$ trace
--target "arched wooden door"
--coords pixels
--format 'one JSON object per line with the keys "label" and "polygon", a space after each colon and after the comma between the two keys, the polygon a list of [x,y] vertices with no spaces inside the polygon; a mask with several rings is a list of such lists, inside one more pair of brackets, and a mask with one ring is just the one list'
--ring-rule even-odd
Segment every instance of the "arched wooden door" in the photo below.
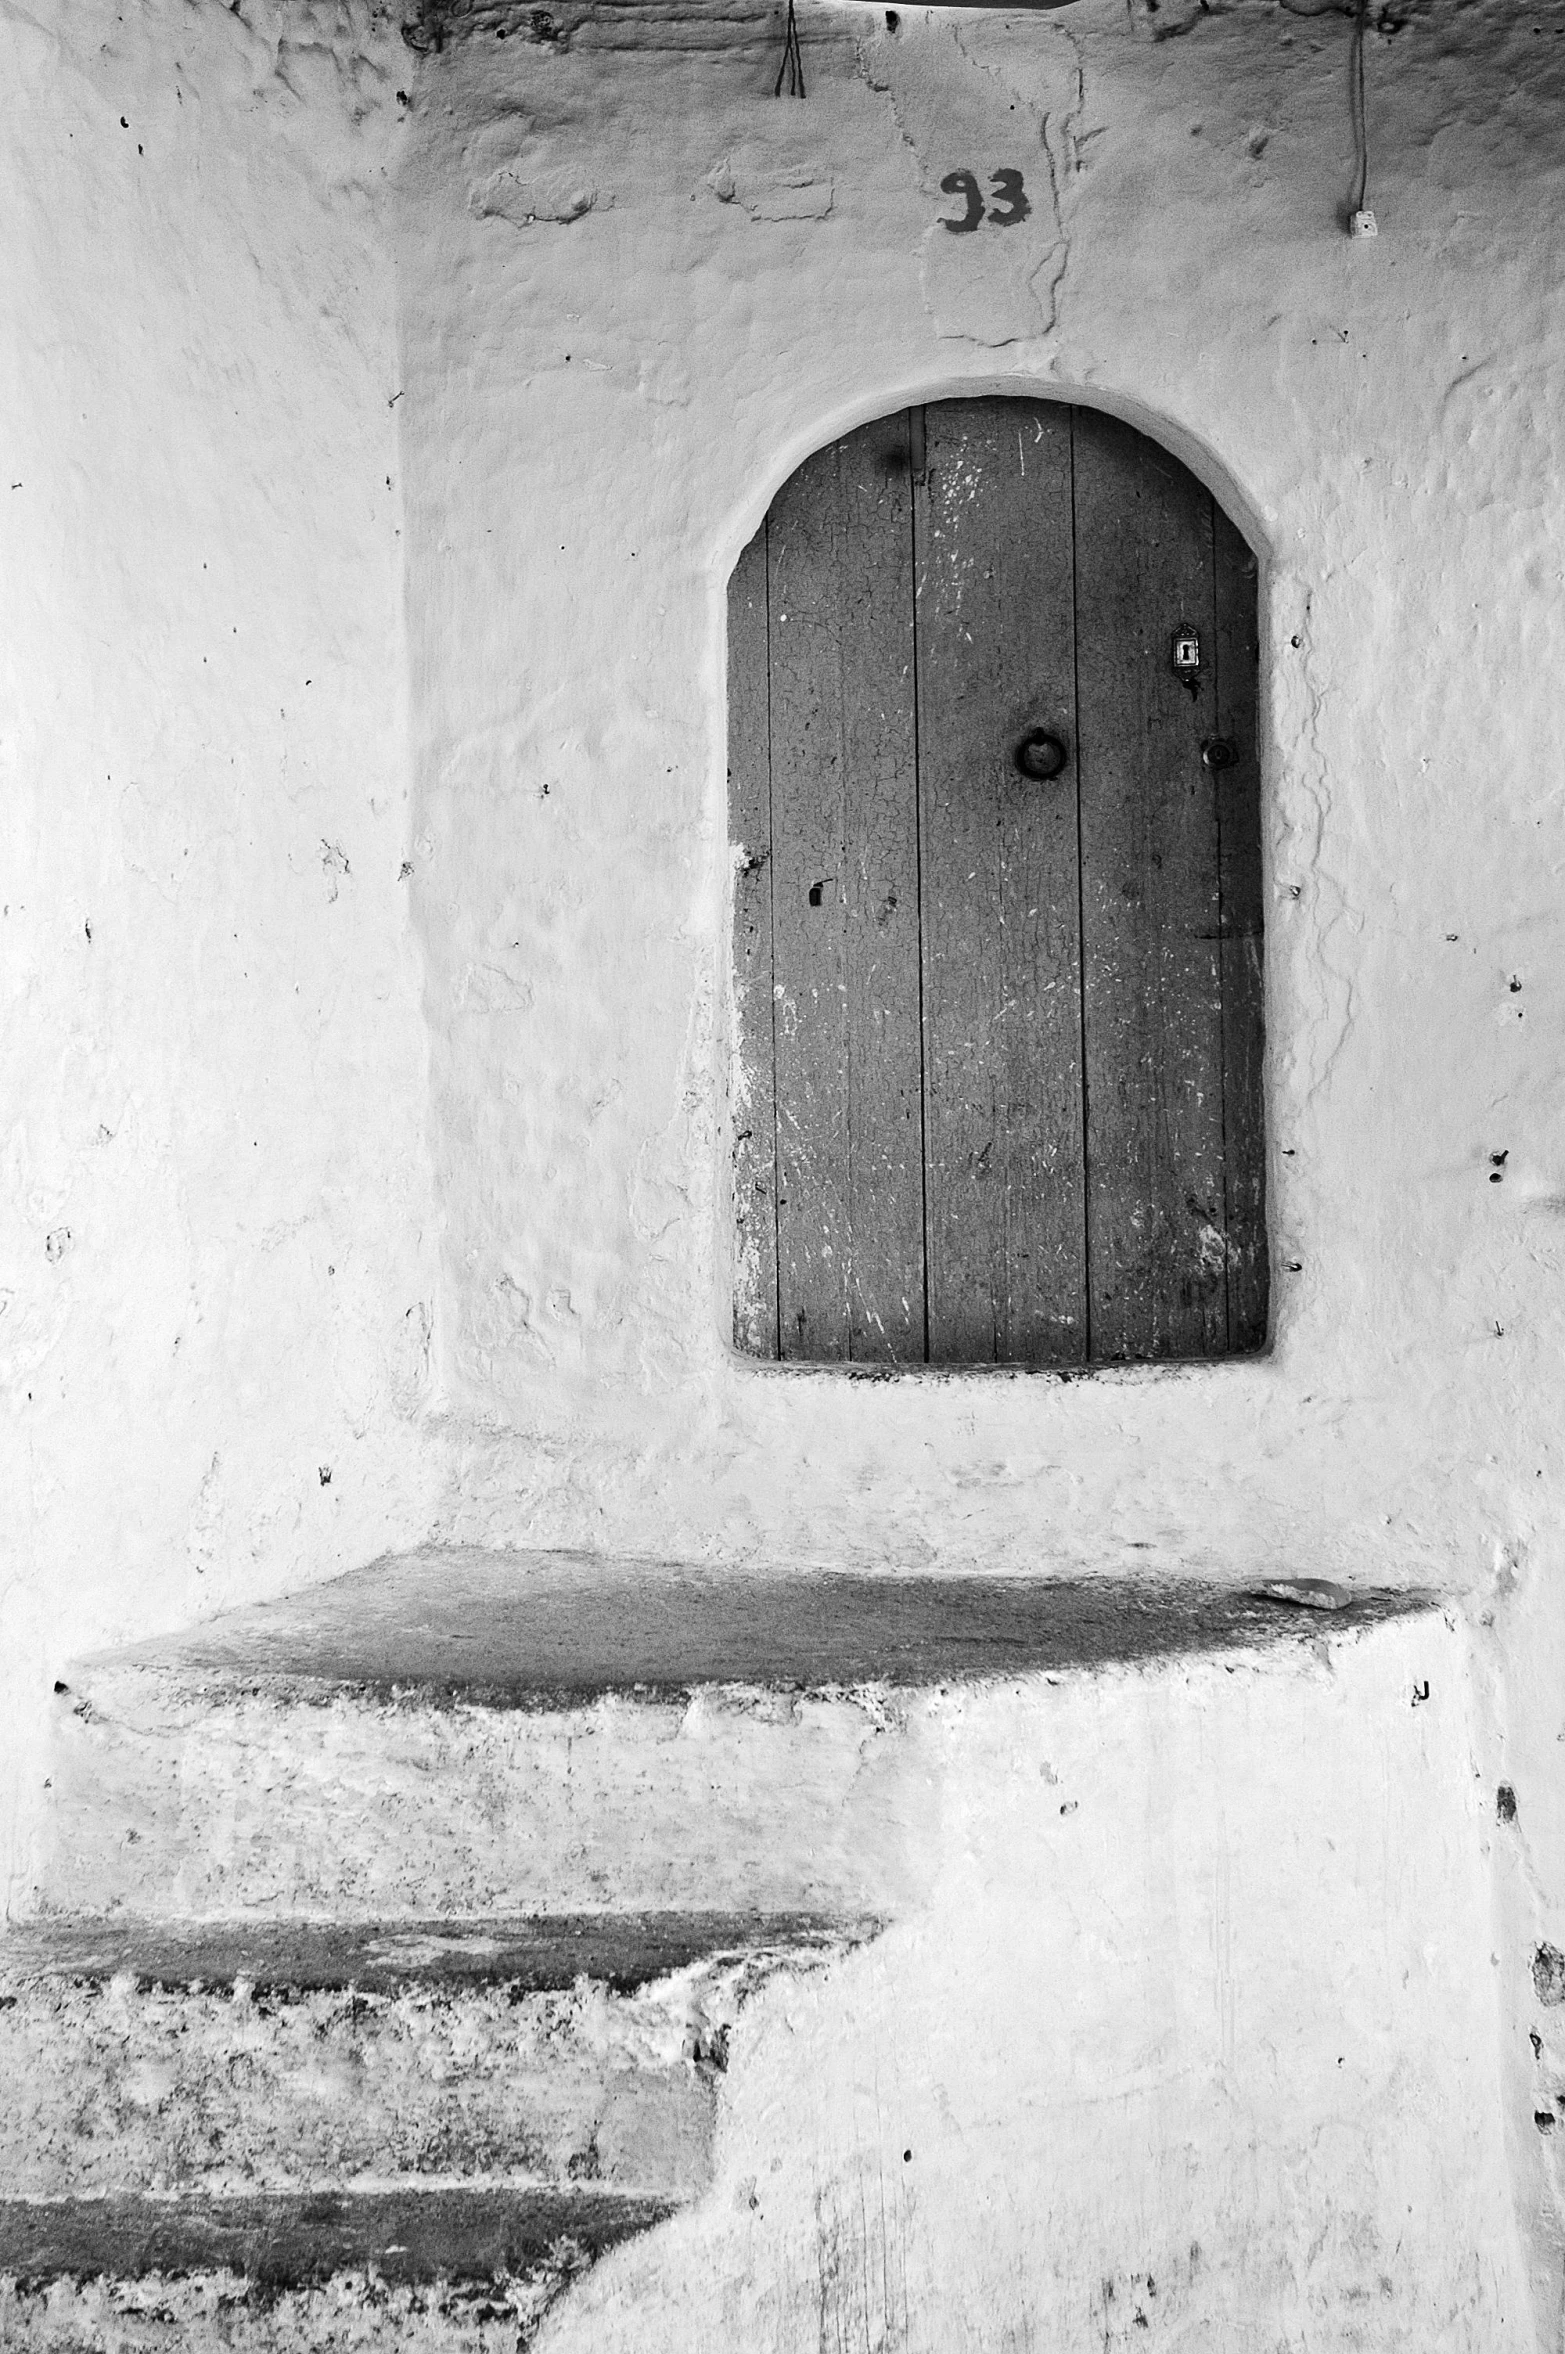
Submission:
{"label": "arched wooden door", "polygon": [[1120,422],[1057,402],[951,401],[878,420],[811,458],[787,483],[735,570],[729,593],[729,779],[736,876],[735,1342],[749,1353],[807,1361],[1073,1365],[1255,1350],[1266,1334],[1256,561],[1211,495],[1164,450]]}

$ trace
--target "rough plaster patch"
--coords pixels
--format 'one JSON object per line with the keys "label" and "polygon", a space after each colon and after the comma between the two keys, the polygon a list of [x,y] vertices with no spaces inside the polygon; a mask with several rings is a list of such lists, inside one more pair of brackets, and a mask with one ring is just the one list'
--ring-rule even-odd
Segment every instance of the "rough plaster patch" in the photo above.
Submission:
{"label": "rough plaster patch", "polygon": [[[1058,161],[1048,142],[1051,118],[1068,143],[1068,124],[1081,104],[1074,49],[1064,41],[1044,51],[1042,92],[978,55],[979,37],[944,24],[929,40],[884,33],[865,43],[861,55],[866,81],[889,96],[899,131],[919,163],[922,182],[936,216],[923,231],[920,258],[923,299],[939,336],[993,347],[1037,337],[1050,331],[1068,252],[1059,199]],[[940,186],[948,174],[969,170],[986,193],[1000,170],[1020,171],[1031,210],[1025,219],[1005,227],[989,221],[972,233],[953,232],[945,223],[962,215],[962,201]]]}
{"label": "rough plaster patch", "polygon": [[707,175],[706,184],[722,203],[737,203],[753,220],[778,221],[825,218],[833,209],[834,187],[830,176],[822,174],[817,162],[805,156],[778,158],[773,143],[747,142],[719,161]]}
{"label": "rough plaster patch", "polygon": [[510,167],[501,167],[472,192],[471,208],[478,217],[501,217],[520,227],[541,223],[569,224],[599,206],[600,194],[597,186],[564,169],[527,178]]}

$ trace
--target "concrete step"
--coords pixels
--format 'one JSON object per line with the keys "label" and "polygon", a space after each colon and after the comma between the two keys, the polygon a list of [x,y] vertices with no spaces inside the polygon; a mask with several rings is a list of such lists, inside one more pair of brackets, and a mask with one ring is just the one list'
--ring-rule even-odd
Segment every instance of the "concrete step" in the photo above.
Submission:
{"label": "concrete step", "polygon": [[[850,2149],[863,2126],[829,2108],[859,2030],[795,2033],[793,2024],[874,1998],[877,2018],[924,2004],[912,2043],[963,2071],[969,1992],[1001,2033],[1008,2003],[982,1991],[1022,1938],[1031,1955],[1094,1916],[1099,1885],[1142,1857],[1109,1911],[1121,1926],[1161,1867],[1145,1826],[1165,1804],[1196,1843],[1219,1806],[1243,1808],[1252,1852],[1318,1875],[1332,1837],[1302,1824],[1295,1757],[1352,1780],[1386,1748],[1385,1724],[1357,1731],[1358,1692],[1399,1710],[1454,1671],[1461,1646],[1421,1596],[1305,1587],[1069,1586],[1030,1580],[735,1576],[558,1556],[423,1552],[173,1639],[90,1659],[62,1675],[37,1916],[0,1943],[0,2344],[41,2354],[129,2354],[129,2349],[418,2346],[453,2354],[523,2347],[562,2289],[641,2235],[756,2228],[813,2150]],[[1030,2119],[1058,2098],[1080,2004],[1072,1931],[1049,1964],[1058,2050],[1036,2020],[961,2145],[1009,2166],[1012,2092]],[[899,2046],[895,2163],[940,2148],[945,2106],[911,2124],[923,2071]],[[957,2166],[930,2216],[993,2206],[1003,2174],[973,2189]],[[1241,1792],[1229,1766],[1277,1743],[1278,1774]],[[645,2303],[661,2344],[683,2343],[677,2300]],[[741,2119],[746,2171],[724,2163],[720,2116]],[[1088,1996],[1125,1933],[1094,1930]],[[1324,1951],[1361,1935],[1346,1892]],[[925,1977],[942,1955],[956,1972],[934,2003]]]}
{"label": "concrete step", "polygon": [[0,2199],[0,2344],[11,2354],[297,2354],[305,2347],[364,2354],[520,2354],[561,2294],[614,2245],[665,2220],[670,2206],[648,2196],[596,2188],[518,2193],[465,2185],[336,2193],[78,2199],[45,2204]]}
{"label": "concrete step", "polygon": [[650,2195],[595,2188],[514,2190],[444,2184],[336,2191],[165,2196],[116,2194],[45,2201],[0,2198],[0,2274],[24,2294],[57,2279],[170,2280],[196,2272],[237,2276],[266,2290],[316,2288],[344,2272],[399,2283],[494,2281],[559,2268],[578,2270],[608,2247],[671,2216],[679,2202]]}
{"label": "concrete step", "polygon": [[662,1915],[604,1912],[546,1917],[417,1918],[339,1921],[277,1916],[232,1920],[53,1916],[12,1925],[0,1939],[0,1984],[127,1981],[138,1988],[247,1989],[254,1996],[349,1988],[365,1995],[501,1986],[510,1997],[574,1987],[581,1979],[622,1995],[702,1964],[763,1970],[784,1953],[796,1962],[875,1933],[876,1920],[844,1921],[809,1914],[747,1915],[707,1912]]}
{"label": "concrete step", "polygon": [[560,1555],[430,1550],[378,1563],[291,1600],[228,1615],[184,1637],[94,1657],[61,1680],[49,1834],[35,1900],[42,1910],[225,1918],[276,1913],[347,1919],[589,1912],[885,1915],[916,1898],[944,1735],[974,1688],[1076,1674],[1134,1673],[1159,1660],[1348,1639],[1421,1603],[1406,1593],[1075,1584],[1018,1579],[725,1574]]}
{"label": "concrete step", "polygon": [[[744,1924],[731,1943],[652,1977],[653,1956],[691,1955],[695,1937],[639,1933],[640,1959],[628,1964],[611,1936],[466,1924],[454,1935],[435,1923],[372,1942],[297,1926],[259,1938],[210,1926],[161,1942],[152,1926],[70,1924],[0,1941],[0,2182],[6,2194],[44,2200],[84,2194],[293,2193],[404,2181],[481,2179],[495,2189],[599,2184],[668,2203],[692,2195],[708,2177],[716,2085],[739,2006],[781,1962],[817,1961],[850,1942],[817,1934],[790,1948],[786,1925]],[[569,1969],[598,1959],[632,1991]]]}
{"label": "concrete step", "polygon": [[159,1921],[124,1918],[29,1923],[0,1938],[0,2304],[17,2308],[0,2343],[22,2343],[87,2282],[209,2280],[299,2293],[301,2342],[315,2329],[307,2299],[339,2277],[437,2287],[492,2281],[534,2303],[619,2240],[667,2219],[709,2182],[718,2090],[740,2008],[780,1967],[806,1972],[861,1941],[874,1927],[720,1917],[352,1923]]}

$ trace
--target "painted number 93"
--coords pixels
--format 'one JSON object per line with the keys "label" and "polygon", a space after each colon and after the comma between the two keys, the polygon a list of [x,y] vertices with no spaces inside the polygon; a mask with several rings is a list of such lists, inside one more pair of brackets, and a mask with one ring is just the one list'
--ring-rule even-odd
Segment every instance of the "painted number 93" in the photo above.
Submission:
{"label": "painted number 93", "polygon": [[976,231],[984,222],[1001,227],[1016,225],[1027,218],[1032,208],[1024,189],[1022,174],[1015,169],[999,169],[991,172],[991,203],[987,203],[975,173],[964,168],[948,173],[940,183],[942,192],[965,199],[965,210],[961,217],[942,216],[946,228],[956,234]]}

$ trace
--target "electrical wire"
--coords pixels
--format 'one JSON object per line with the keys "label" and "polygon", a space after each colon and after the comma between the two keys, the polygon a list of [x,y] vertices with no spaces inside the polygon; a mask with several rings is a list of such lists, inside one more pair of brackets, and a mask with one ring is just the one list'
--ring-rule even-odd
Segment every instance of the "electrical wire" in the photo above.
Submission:
{"label": "electrical wire", "polygon": [[1365,46],[1369,22],[1369,0],[1281,0],[1282,7],[1290,15],[1310,18],[1343,13],[1353,18],[1349,58],[1349,98],[1355,162],[1354,192],[1348,212],[1356,218],[1367,215],[1370,160],[1366,94]]}
{"label": "electrical wire", "polygon": [[1359,0],[1354,19],[1350,56],[1350,107],[1355,145],[1357,172],[1356,187],[1351,210],[1357,216],[1368,209],[1369,151],[1365,82],[1365,37],[1367,28],[1368,0]]}
{"label": "electrical wire", "polygon": [[774,97],[783,96],[785,79],[787,84],[787,95],[801,100],[806,96],[805,81],[795,11],[794,0],[787,0],[786,30],[783,54],[774,89]]}

